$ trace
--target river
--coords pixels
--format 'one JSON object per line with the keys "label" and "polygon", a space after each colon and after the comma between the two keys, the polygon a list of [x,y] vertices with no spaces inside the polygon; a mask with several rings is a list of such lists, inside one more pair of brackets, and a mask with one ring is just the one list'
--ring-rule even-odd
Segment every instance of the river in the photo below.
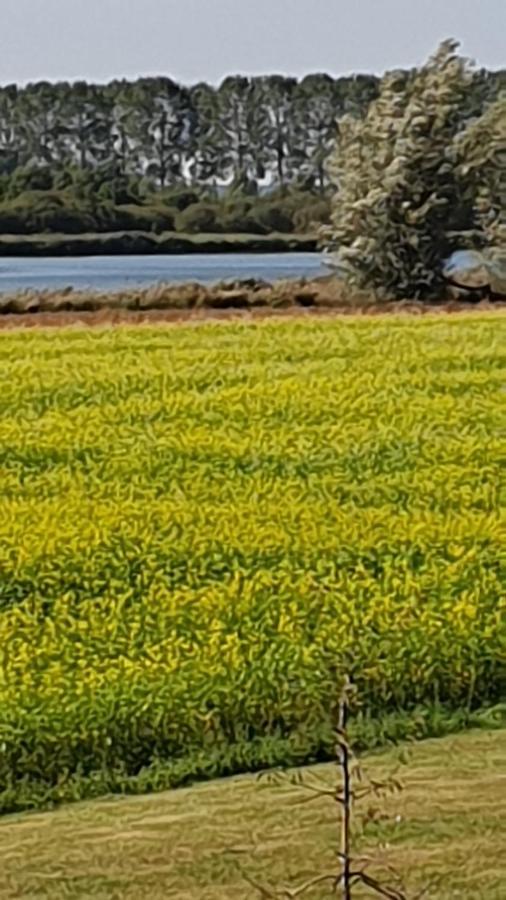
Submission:
{"label": "river", "polygon": [[26,258],[2,257],[0,261],[0,293],[10,293],[27,290],[62,289],[68,287],[76,289],[114,290],[141,285],[145,286],[162,282],[179,283],[193,281],[207,284],[226,279],[261,278],[268,281],[287,278],[315,277],[326,273],[319,254],[294,252],[271,254],[202,254],[155,256],[120,256],[41,258]]}

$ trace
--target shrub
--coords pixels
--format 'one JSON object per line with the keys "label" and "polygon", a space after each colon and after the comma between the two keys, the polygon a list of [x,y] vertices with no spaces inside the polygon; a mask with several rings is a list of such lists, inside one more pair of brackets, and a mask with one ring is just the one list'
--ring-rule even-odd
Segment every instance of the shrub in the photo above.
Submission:
{"label": "shrub", "polygon": [[308,203],[295,211],[293,215],[293,223],[295,231],[299,233],[313,232],[317,230],[320,225],[330,223],[331,204],[329,200],[322,200]]}
{"label": "shrub", "polygon": [[289,200],[275,200],[263,201],[256,206],[253,211],[254,219],[265,233],[273,232],[288,233],[293,233],[293,203]]}
{"label": "shrub", "polygon": [[265,229],[257,220],[255,213],[256,205],[254,200],[243,198],[232,198],[223,202],[217,207],[218,211],[218,224],[221,232],[232,234],[236,233],[257,234],[261,234],[265,233]]}
{"label": "shrub", "polygon": [[176,219],[176,231],[186,233],[213,232],[217,230],[217,220],[216,207],[208,203],[200,202],[189,206],[184,210],[178,213]]}
{"label": "shrub", "polygon": [[30,191],[22,194],[14,200],[0,205],[0,230],[6,233],[27,234],[45,232],[81,233],[96,229],[96,219],[85,206],[69,201],[65,194],[54,191]]}
{"label": "shrub", "polygon": [[53,187],[53,172],[49,166],[41,167],[25,167],[16,169],[9,178],[5,195],[7,199],[14,199],[25,192],[38,191],[50,191]]}
{"label": "shrub", "polygon": [[157,233],[174,230],[175,224],[175,216],[173,211],[169,210],[162,206],[140,206],[129,204],[127,205],[120,205],[113,207],[112,212],[111,230],[117,231],[124,230],[132,230],[149,231]]}
{"label": "shrub", "polygon": [[155,204],[163,204],[177,211],[182,212],[191,205],[199,203],[201,199],[199,192],[185,187],[179,187],[177,188],[167,189],[151,196],[150,200]]}

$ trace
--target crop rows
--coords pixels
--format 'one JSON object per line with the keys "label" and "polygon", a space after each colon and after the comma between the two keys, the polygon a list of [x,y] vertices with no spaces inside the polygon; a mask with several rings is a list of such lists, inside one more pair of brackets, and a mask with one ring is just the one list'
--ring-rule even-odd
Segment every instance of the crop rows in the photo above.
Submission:
{"label": "crop rows", "polygon": [[148,769],[168,765],[188,776],[198,771],[226,772],[241,765],[233,748],[242,747],[248,766],[267,763],[273,744],[300,740],[303,754],[317,753],[322,729],[344,670],[354,678],[364,713],[373,716],[438,703],[458,710],[498,701],[506,686],[504,465],[506,460],[506,319],[499,314],[484,315],[374,318],[158,328],[18,332],[0,337],[0,795],[4,810],[39,803],[72,782],[126,783]]}

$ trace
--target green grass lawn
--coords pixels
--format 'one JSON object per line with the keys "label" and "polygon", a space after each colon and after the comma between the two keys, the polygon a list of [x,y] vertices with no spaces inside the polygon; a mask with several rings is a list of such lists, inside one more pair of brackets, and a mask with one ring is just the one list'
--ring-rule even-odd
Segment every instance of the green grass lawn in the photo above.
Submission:
{"label": "green grass lawn", "polygon": [[[295,885],[311,876],[333,870],[337,827],[334,804],[324,799],[300,804],[307,795],[287,784],[279,787],[245,776],[163,794],[83,803],[46,813],[3,818],[0,824],[0,898],[26,898],[126,900],[173,898],[179,900],[252,900],[257,896],[242,877],[238,865],[253,879],[277,885]],[[409,763],[400,770],[405,791],[380,805],[384,818],[369,827],[358,849],[373,857],[372,872],[386,875],[386,865],[392,865],[405,879],[413,897],[424,884],[435,883],[427,898],[471,900],[505,900],[506,886],[506,731],[473,733],[414,745]],[[364,761],[368,775],[385,775],[396,765],[396,751]],[[317,767],[330,781],[335,774],[331,765]],[[318,898],[329,896],[320,891],[307,896]]]}

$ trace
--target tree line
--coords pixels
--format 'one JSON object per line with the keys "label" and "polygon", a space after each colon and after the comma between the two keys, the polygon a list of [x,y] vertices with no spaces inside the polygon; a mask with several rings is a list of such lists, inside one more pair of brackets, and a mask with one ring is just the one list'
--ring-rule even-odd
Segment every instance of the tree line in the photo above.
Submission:
{"label": "tree line", "polygon": [[57,171],[69,166],[83,170],[104,168],[115,174],[145,178],[160,190],[173,184],[212,185],[239,179],[264,182],[281,186],[304,180],[323,192],[326,185],[325,163],[335,137],[336,120],[345,113],[362,114],[376,94],[378,79],[370,74],[334,79],[322,73],[299,79],[279,76],[226,78],[218,88],[203,83],[190,87],[181,86],[167,77],[143,78],[133,82],[116,80],[106,85],[39,82],[22,88],[12,85],[0,88],[0,174],[10,176],[17,170],[27,168]]}
{"label": "tree line", "polygon": [[[282,76],[228,77],[217,88],[204,83],[185,87],[166,77],[141,78],[135,81],[118,80],[105,84],[39,82],[22,87],[10,85],[0,88],[0,233],[69,232],[127,230],[197,232],[244,232],[256,234],[314,231],[314,226],[328,221],[333,184],[328,164],[340,131],[340,123],[348,117],[361,121],[380,94],[380,78],[365,74],[334,78],[322,73],[298,79]],[[491,73],[480,69],[470,89],[479,105],[483,96],[506,85],[506,71]],[[399,83],[408,89],[416,70],[396,73]]]}

